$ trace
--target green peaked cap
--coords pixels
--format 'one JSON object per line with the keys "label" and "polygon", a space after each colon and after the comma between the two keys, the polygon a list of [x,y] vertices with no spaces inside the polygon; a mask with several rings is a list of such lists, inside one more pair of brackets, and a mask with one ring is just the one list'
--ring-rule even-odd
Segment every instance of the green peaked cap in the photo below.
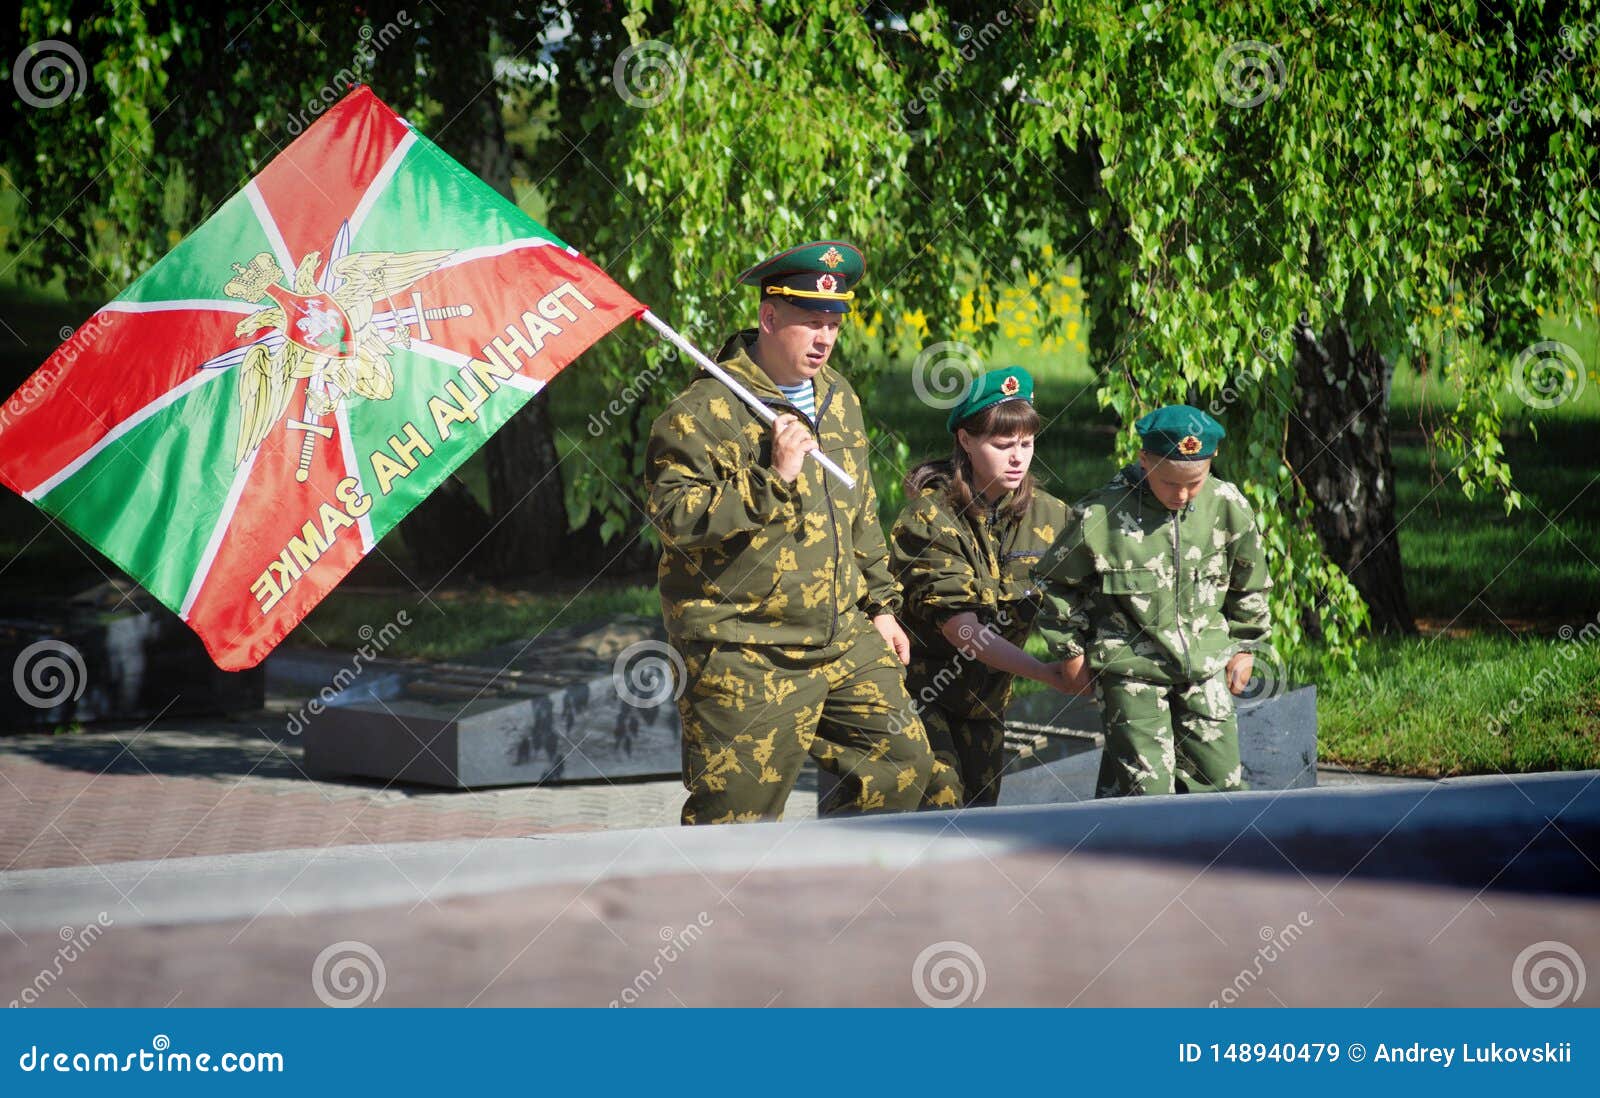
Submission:
{"label": "green peaked cap", "polygon": [[848,313],[854,295],[853,288],[864,275],[865,265],[861,251],[847,241],[825,240],[799,245],[782,251],[749,268],[738,277],[738,283],[761,287],[761,300],[781,298],[791,304],[814,311]]}

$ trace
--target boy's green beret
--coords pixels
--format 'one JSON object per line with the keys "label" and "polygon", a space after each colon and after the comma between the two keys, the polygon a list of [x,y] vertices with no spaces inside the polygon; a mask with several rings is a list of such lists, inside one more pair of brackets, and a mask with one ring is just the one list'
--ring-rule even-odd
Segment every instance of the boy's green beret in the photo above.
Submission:
{"label": "boy's green beret", "polygon": [[1169,405],[1149,413],[1136,421],[1135,428],[1140,436],[1142,449],[1161,457],[1176,460],[1200,460],[1212,457],[1225,433],[1223,427],[1213,418],[1202,410],[1186,405]]}

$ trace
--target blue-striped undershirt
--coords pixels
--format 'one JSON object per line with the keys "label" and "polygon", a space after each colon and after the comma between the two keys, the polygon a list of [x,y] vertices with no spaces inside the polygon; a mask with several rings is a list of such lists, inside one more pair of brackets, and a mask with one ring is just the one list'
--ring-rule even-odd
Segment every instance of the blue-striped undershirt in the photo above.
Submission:
{"label": "blue-striped undershirt", "polygon": [[813,381],[807,380],[793,386],[777,385],[781,393],[814,423],[816,418],[816,411]]}

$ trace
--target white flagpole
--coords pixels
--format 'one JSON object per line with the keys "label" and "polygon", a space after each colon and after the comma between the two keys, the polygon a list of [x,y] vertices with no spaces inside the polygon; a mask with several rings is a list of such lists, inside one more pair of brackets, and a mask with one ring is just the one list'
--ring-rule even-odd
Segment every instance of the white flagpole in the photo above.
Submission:
{"label": "white flagpole", "polygon": [[[778,415],[726,371],[647,309],[640,318],[660,335],[692,358],[705,370],[724,384],[763,421],[771,425]],[[856,481],[834,462],[817,450],[811,450],[808,455],[816,459],[820,465],[850,489],[854,489]]]}

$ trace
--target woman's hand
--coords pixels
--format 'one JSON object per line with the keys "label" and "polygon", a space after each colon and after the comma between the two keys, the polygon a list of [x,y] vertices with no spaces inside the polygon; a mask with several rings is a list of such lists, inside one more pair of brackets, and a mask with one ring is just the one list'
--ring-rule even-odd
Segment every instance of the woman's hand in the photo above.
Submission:
{"label": "woman's hand", "polygon": [[1049,665],[1053,670],[1056,681],[1053,685],[1061,692],[1074,695],[1093,695],[1093,679],[1084,657],[1080,655]]}

